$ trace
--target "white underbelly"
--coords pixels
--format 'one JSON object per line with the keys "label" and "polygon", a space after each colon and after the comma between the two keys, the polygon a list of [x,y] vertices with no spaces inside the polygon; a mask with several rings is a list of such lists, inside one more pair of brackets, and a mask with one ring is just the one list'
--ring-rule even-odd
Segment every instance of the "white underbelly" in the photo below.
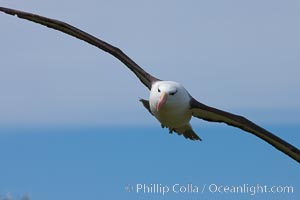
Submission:
{"label": "white underbelly", "polygon": [[170,128],[177,128],[182,126],[188,124],[192,116],[191,112],[189,109],[185,108],[180,109],[176,108],[175,109],[169,108],[164,108],[159,111],[160,112],[154,111],[153,113],[154,115],[161,123],[163,125]]}

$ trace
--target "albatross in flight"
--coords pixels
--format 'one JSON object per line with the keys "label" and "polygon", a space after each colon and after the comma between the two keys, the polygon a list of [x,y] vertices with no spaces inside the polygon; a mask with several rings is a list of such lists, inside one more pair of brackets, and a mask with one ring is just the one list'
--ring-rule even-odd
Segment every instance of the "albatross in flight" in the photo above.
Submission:
{"label": "albatross in flight", "polygon": [[149,100],[140,99],[140,100],[144,107],[160,122],[162,127],[168,128],[170,133],[175,132],[180,135],[182,135],[186,138],[192,140],[201,140],[201,138],[195,133],[190,124],[191,117],[195,117],[212,122],[222,122],[235,127],[239,128],[256,136],[267,142],[279,150],[283,152],[300,164],[300,153],[299,149],[245,118],[245,117],[237,115],[208,106],[194,99],[184,87],[179,83],[172,81],[167,81],[161,80],[149,74],[118,48],[79,29],[69,24],[53,19],[48,18],[38,15],[8,8],[0,7],[0,11],[12,15],[55,29],[84,41],[110,54],[118,59],[129,68],[150,91],[150,96]]}

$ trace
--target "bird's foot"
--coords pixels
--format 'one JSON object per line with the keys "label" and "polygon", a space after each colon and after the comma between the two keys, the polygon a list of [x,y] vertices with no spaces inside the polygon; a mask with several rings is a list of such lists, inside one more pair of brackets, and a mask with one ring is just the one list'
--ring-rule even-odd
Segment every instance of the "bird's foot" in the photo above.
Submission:
{"label": "bird's foot", "polygon": [[169,133],[172,134],[174,132],[172,131],[176,131],[174,129],[170,128],[169,129]]}
{"label": "bird's foot", "polygon": [[169,130],[170,135],[171,134],[175,131],[175,132],[177,131],[173,128],[171,128],[162,124],[161,123],[161,127],[164,128],[168,128]]}

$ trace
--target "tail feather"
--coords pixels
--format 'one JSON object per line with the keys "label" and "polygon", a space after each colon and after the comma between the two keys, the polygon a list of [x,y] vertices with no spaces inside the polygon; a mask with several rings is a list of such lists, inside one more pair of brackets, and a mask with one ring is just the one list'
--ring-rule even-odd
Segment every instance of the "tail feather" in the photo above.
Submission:
{"label": "tail feather", "polygon": [[190,125],[190,124],[186,125],[185,125],[181,127],[173,129],[178,135],[182,135],[183,133],[183,136],[187,139],[194,140],[192,141],[198,140],[202,141],[202,139],[195,133]]}

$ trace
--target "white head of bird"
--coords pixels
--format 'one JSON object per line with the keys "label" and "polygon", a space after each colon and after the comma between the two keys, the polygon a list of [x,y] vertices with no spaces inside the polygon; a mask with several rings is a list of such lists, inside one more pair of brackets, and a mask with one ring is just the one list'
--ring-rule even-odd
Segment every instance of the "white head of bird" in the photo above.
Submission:
{"label": "white head of bird", "polygon": [[189,94],[184,87],[180,84],[176,82],[170,81],[157,81],[152,87],[150,93],[149,103],[150,105],[150,109],[154,116],[165,126],[174,128],[178,126],[182,126],[183,124],[187,124],[190,120],[192,115],[189,109],[189,103],[191,98]]}

